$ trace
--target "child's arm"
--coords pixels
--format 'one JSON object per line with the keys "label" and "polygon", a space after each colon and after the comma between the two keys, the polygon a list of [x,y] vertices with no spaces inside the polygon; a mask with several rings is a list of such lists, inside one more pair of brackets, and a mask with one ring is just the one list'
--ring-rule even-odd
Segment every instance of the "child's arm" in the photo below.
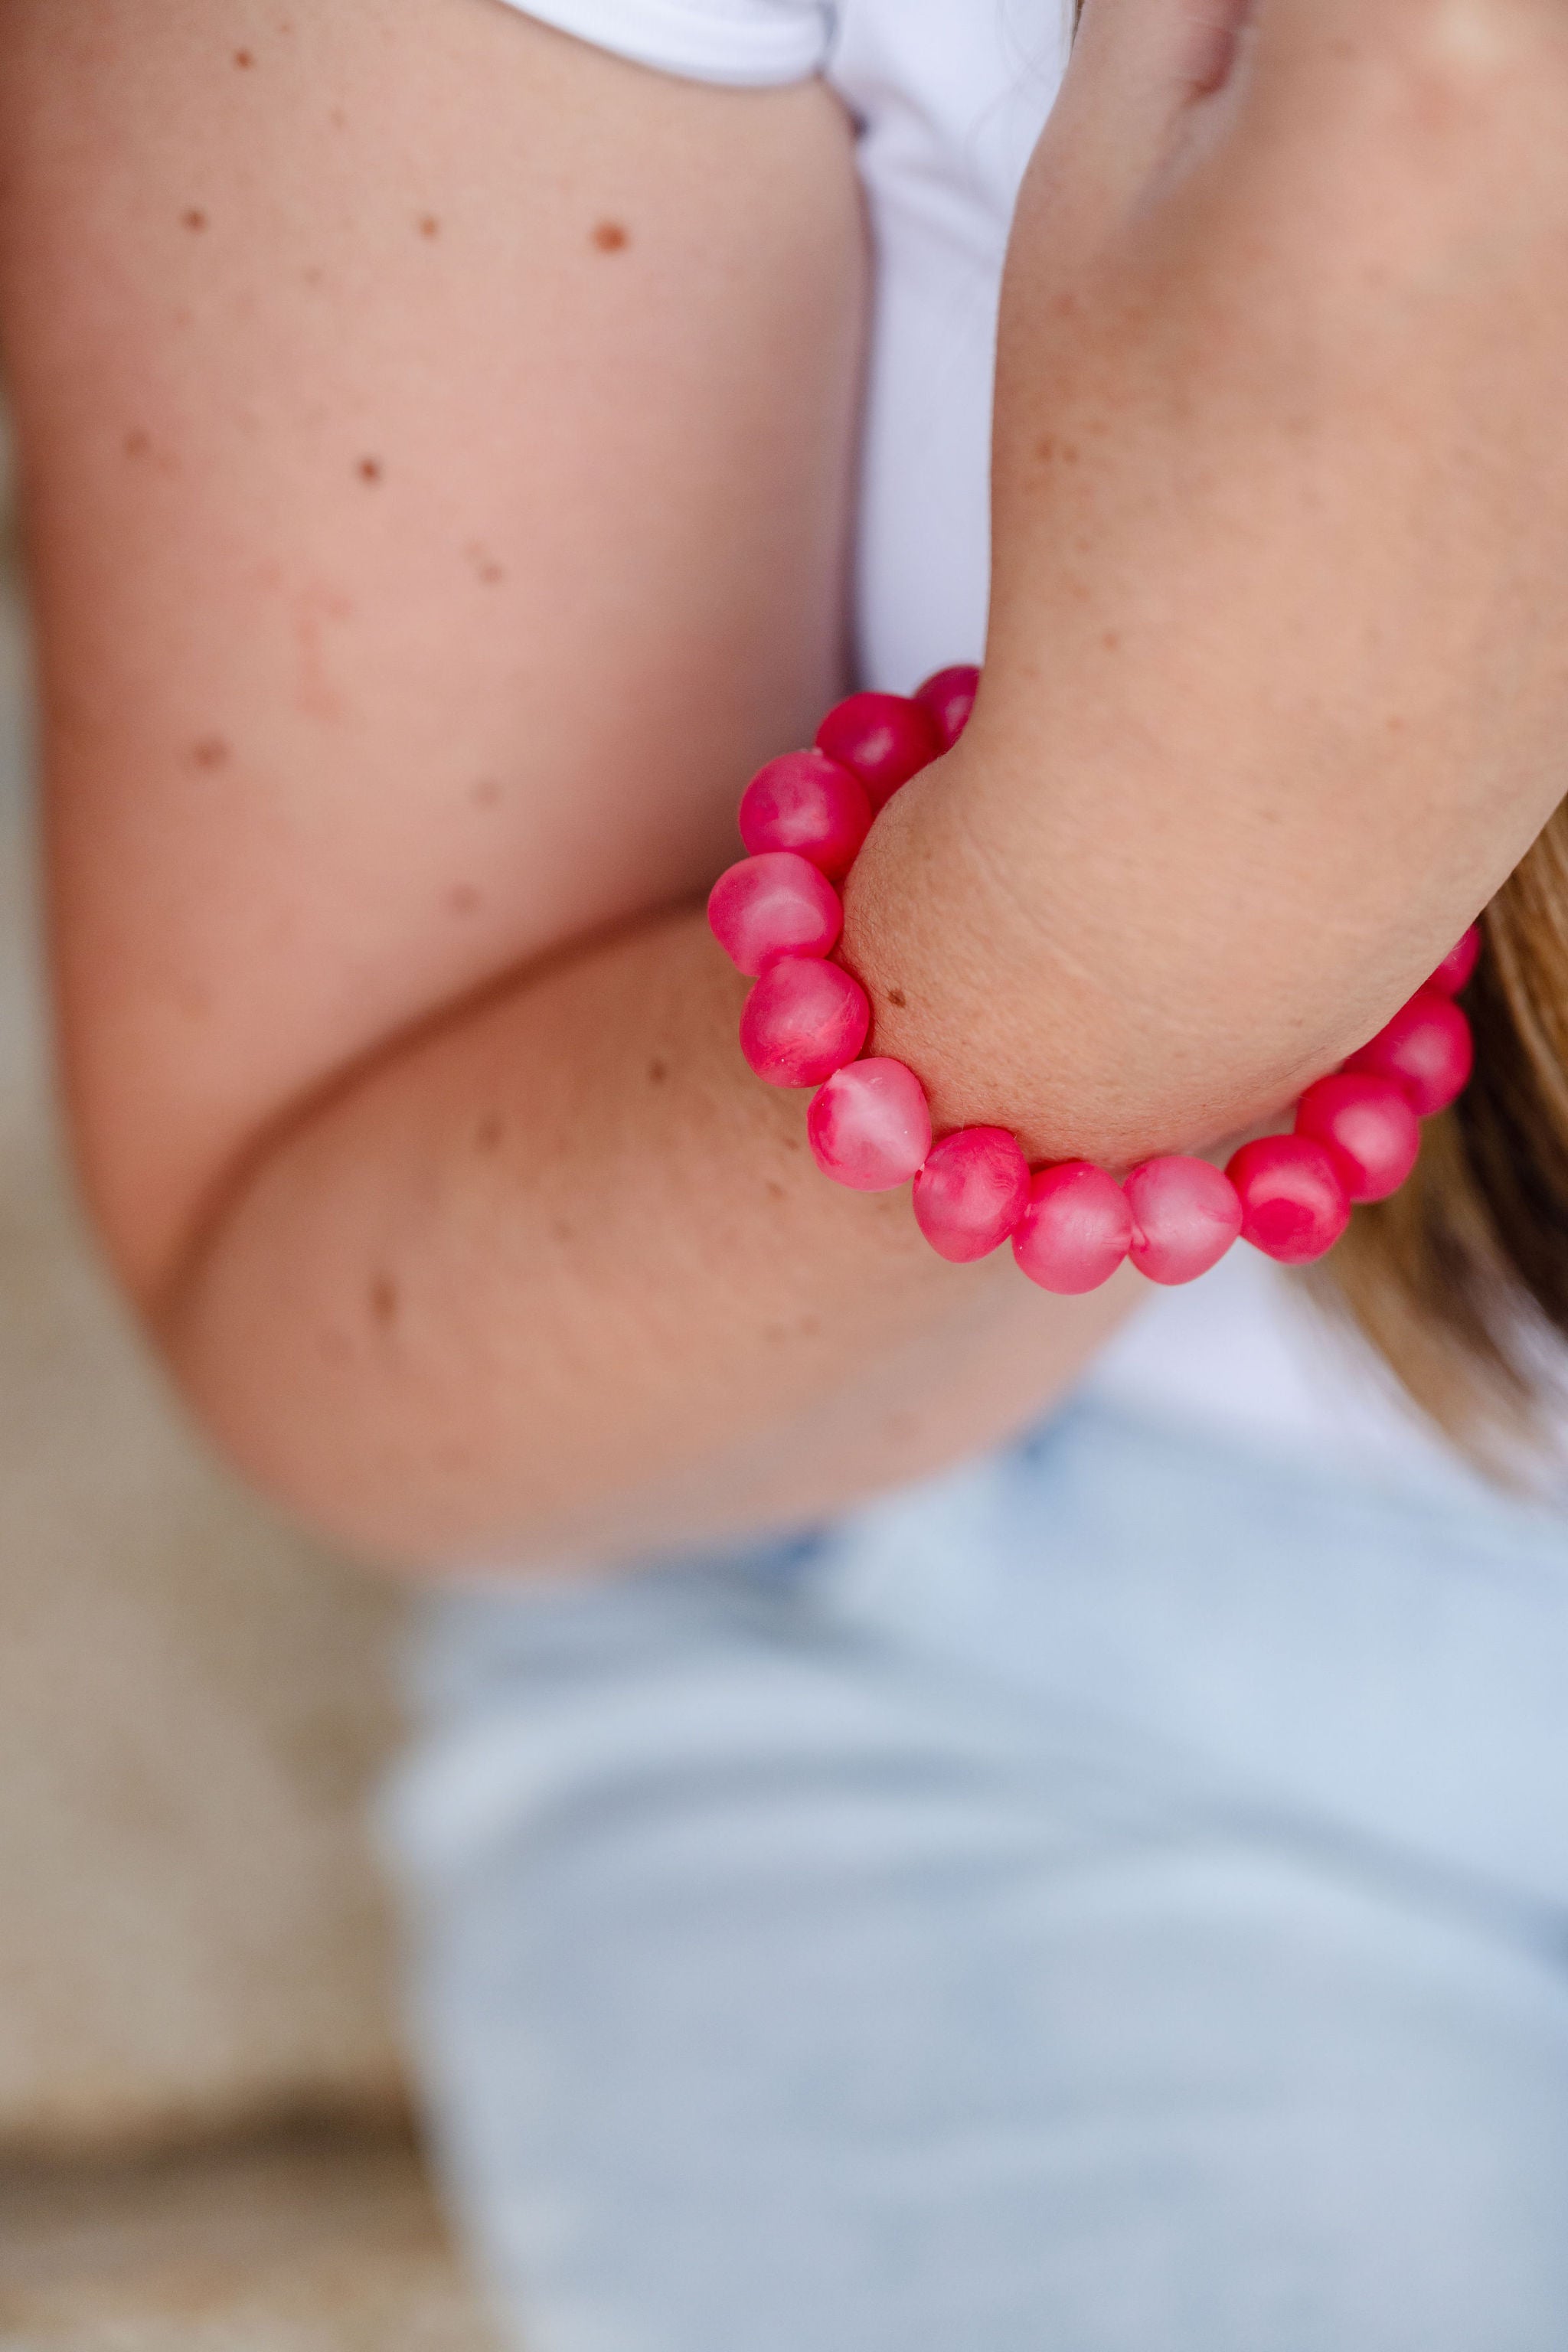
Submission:
{"label": "child's arm", "polygon": [[931,1257],[901,1201],[851,1199],[821,1179],[804,1150],[805,1100],[760,1087],[735,1046],[740,986],[705,930],[701,896],[731,856],[739,790],[760,760],[805,739],[840,687],[864,266],[849,128],[824,89],[724,93],[637,71],[478,0],[412,10],[395,0],[219,12],[150,0],[16,0],[0,31],[5,329],[19,407],[44,668],[56,935],[69,1091],[88,1186],[109,1246],[197,1410],[240,1464],[297,1510],[352,1540],[406,1557],[616,1546],[830,1508],[1015,1426],[1068,1376],[1115,1308],[1048,1303],[1004,1264],[966,1274]]}
{"label": "child's arm", "polygon": [[[1117,1307],[1045,1300],[1002,1262],[959,1271],[926,1253],[903,1202],[839,1195],[805,1160],[803,1103],[752,1082],[732,1041],[739,990],[689,910],[730,848],[736,793],[755,760],[804,736],[837,683],[862,306],[858,214],[847,127],[821,89],[743,97],[638,74],[479,4],[418,12],[365,0],[229,36],[173,0],[14,0],[0,39],[5,330],[16,374],[43,635],[67,1068],[89,1181],[108,1241],[198,1410],[249,1472],[323,1527],[404,1557],[621,1547],[826,1508],[1007,1431],[1071,1374]],[[1037,1148],[1128,1156],[1239,1125],[1378,1024],[1507,870],[1559,791],[1566,453],[1558,427],[1564,27],[1542,0],[1278,0],[1261,10],[1257,68],[1200,167],[1142,195],[1121,98],[1154,86],[1090,40],[1018,224],[1000,388],[995,634],[987,688],[965,748],[896,803],[858,871],[849,947],[889,1000],[881,1030],[955,1108],[1024,1125]],[[1152,38],[1187,0],[1096,0],[1101,25]],[[1505,45],[1431,49],[1465,23]]]}
{"label": "child's arm", "polygon": [[1549,0],[1257,0],[1230,82],[1203,96],[1237,0],[1090,0],[1073,68],[1020,203],[1004,305],[996,435],[994,599],[985,689],[956,760],[900,794],[856,868],[847,944],[881,998],[878,1044],[918,1066],[953,1124],[1006,1107],[1037,1151],[1121,1160],[1227,1134],[1272,1111],[1388,1018],[1511,871],[1568,789],[1568,455],[1561,392],[1568,373],[1568,14]]}

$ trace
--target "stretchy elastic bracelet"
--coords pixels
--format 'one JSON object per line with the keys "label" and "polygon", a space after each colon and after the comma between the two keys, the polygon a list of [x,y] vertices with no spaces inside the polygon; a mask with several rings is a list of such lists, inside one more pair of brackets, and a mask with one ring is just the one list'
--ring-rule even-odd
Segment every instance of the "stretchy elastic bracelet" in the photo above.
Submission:
{"label": "stretchy elastic bracelet", "polygon": [[938,672],[911,697],[856,693],[827,713],[812,749],[774,758],[750,782],[740,808],[740,834],[750,855],[719,878],[708,905],[714,935],[753,986],[742,1016],[741,1044],[752,1070],[773,1085],[816,1088],[807,1130],[818,1165],[840,1184],[872,1192],[912,1181],[913,1213],[931,1247],[955,1264],[980,1260],[1009,1240],[1024,1274],[1050,1292],[1075,1296],[1099,1287],[1128,1259],[1155,1284],[1182,1285],[1210,1270],[1239,1237],[1284,1265],[1321,1258],[1344,1232],[1352,1204],[1387,1199],[1407,1180],[1418,1157],[1421,1120],[1448,1107],[1462,1092],[1473,1066],[1470,1025],[1456,1000],[1476,970],[1481,936],[1472,928],[1407,1004],[1337,1072],[1310,1086],[1295,1110],[1293,1130],[1243,1144],[1224,1171],[1195,1157],[1161,1156],[1134,1168],[1122,1181],[1083,1159],[1031,1169],[1015,1135],[999,1126],[964,1129],[934,1141],[927,1094],[914,1072],[895,1058],[863,1055],[872,1019],[867,992],[831,956],[843,929],[840,889],[879,811],[910,778],[952,748],[968,722],[980,672],[965,666]]}

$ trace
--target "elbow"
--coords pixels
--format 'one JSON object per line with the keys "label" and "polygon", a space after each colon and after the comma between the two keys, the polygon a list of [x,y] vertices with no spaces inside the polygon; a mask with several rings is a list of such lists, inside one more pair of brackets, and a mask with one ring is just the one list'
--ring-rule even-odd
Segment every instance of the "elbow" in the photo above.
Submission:
{"label": "elbow", "polygon": [[142,1326],[197,1434],[260,1503],[318,1543],[369,1567],[436,1577],[481,1552],[495,1533],[476,1521],[476,1458],[471,1438],[432,1422],[385,1363],[384,1335],[374,1327],[356,1332],[340,1317],[302,1307],[281,1282],[272,1300],[233,1297],[220,1251],[209,1250],[145,1309]]}

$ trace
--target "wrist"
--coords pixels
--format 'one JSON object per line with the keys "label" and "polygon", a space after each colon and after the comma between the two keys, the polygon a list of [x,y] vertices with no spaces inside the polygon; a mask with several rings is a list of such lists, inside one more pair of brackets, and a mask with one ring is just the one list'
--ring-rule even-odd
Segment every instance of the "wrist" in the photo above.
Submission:
{"label": "wrist", "polygon": [[869,1052],[908,1061],[927,1085],[938,1129],[998,1122],[1014,1129],[1032,1160],[1087,1156],[1121,1169],[1153,1151],[1200,1150],[1272,1115],[1336,1055],[1329,1044],[1289,1032],[1272,1055],[1258,1021],[1247,1024],[1219,983],[1215,953],[1195,952],[1177,908],[1140,910],[1121,862],[1102,840],[1074,838],[1040,806],[1045,793],[1016,793],[997,772],[979,728],[938,766],[915,778],[882,814],[847,882],[840,959],[863,984],[873,1006]]}
{"label": "wrist", "polygon": [[[841,868],[847,828],[870,840],[872,814],[936,766],[967,730],[978,672],[947,707],[948,671],[906,698],[866,692],[834,708],[818,731],[816,751],[773,761],[747,786],[740,823],[752,856],[719,877],[709,901],[710,926],[740,971],[756,978],[741,1020],[741,1045],[752,1071],[774,1087],[816,1088],[806,1129],[822,1171],[856,1192],[889,1192],[912,1180],[914,1217],[934,1251],[952,1263],[974,1263],[1011,1239],[1017,1265],[1042,1289],[1069,1295],[1099,1288],[1128,1259],[1157,1284],[1197,1280],[1241,1238],[1288,1264],[1308,1264],[1335,1245],[1356,1202],[1385,1200],[1409,1178],[1420,1150],[1420,1121],[1457,1100],[1471,1072],[1472,1034],[1454,998],[1472,970],[1479,935],[1468,934],[1403,1010],[1332,1077],[1310,1087],[1295,1108],[1294,1132],[1263,1135],[1237,1151],[1223,1172],[1179,1145],[1158,1147],[1119,1178],[1110,1167],[1052,1145],[1049,1108],[1037,1131],[965,1108],[961,1088],[931,1076],[954,1030],[971,1036],[976,999],[996,1000],[997,953],[1015,934],[1033,942],[1025,985],[999,997],[1006,1007],[1028,999],[1044,948],[1067,985],[1082,984],[1085,959],[1062,956],[1017,877],[975,856],[979,837],[955,762],[942,789],[910,792],[910,817],[889,819],[889,858],[869,863],[848,953],[861,957],[869,988],[841,957],[845,908],[824,868]],[[938,873],[992,884],[957,896],[965,909],[961,937],[951,919],[932,938],[929,884]],[[1080,1021],[1072,1023],[1071,1074],[1120,1072],[1094,1028],[1086,1065]],[[948,981],[948,993],[912,996],[904,966]],[[1171,1073],[1160,1029],[1142,1038],[1142,1061]],[[925,1078],[905,1058],[905,1032],[929,1054]],[[975,902],[1002,909],[1003,931],[975,918]],[[925,909],[892,930],[897,908]],[[1121,989],[1121,1031],[1132,1037]],[[1000,1063],[988,1081],[1009,1087]],[[1211,1087],[1204,1117],[1217,1117]],[[1176,1069],[1177,1096],[1192,1074]]]}

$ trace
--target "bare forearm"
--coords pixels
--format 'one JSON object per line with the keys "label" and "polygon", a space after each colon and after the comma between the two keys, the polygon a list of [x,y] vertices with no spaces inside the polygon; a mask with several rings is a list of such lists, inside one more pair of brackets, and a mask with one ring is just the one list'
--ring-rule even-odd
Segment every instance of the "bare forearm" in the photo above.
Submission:
{"label": "bare forearm", "polygon": [[804,1097],[758,1086],[734,1045],[740,992],[695,914],[668,919],[537,975],[399,1053],[271,1144],[157,1312],[163,1341],[180,1378],[232,1456],[295,1510],[358,1547],[409,1560],[605,1557],[707,1532],[796,1523],[984,1445],[1020,1423],[1058,1390],[1118,1318],[1122,1293],[1080,1303],[1046,1299],[1005,1262],[952,1269],[924,1248],[902,1197],[847,1196],[822,1181],[805,1145]]}
{"label": "bare forearm", "polygon": [[[994,468],[994,571],[985,687],[960,755],[909,787],[869,841],[850,896],[848,952],[879,997],[878,1044],[920,1066],[945,1118],[1006,1118],[1041,1155],[1082,1150],[1115,1164],[1151,1148],[1192,1146],[1267,1115],[1389,1017],[1511,871],[1568,788],[1562,636],[1568,608],[1568,467],[1552,386],[1562,372],[1561,280],[1568,180],[1553,124],[1568,50],[1550,11],[1505,12],[1520,48],[1445,46],[1442,11],[1315,4],[1259,11],[1239,79],[1185,125],[1147,121],[1114,9],[1095,13],[1019,204],[1002,310]],[[1452,133],[1438,141],[1410,91],[1447,89]]]}

